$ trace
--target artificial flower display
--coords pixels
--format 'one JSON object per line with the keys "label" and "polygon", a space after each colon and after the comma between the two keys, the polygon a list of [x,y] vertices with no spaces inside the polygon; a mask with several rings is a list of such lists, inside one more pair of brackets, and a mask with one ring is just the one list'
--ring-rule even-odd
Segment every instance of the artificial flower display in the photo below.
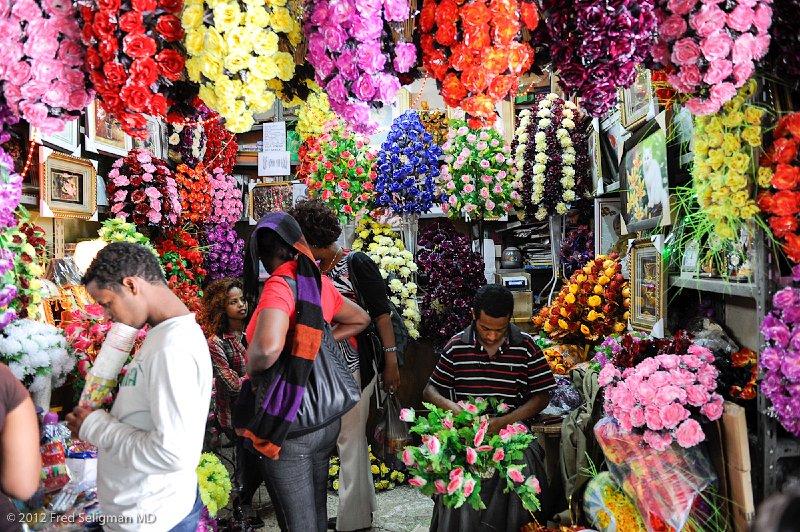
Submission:
{"label": "artificial flower display", "polygon": [[594,256],[594,232],[586,225],[580,225],[568,233],[561,246],[560,253],[560,263],[563,270],[564,276],[569,276],[575,271],[583,267]]}
{"label": "artificial flower display", "polygon": [[727,2],[697,2],[693,0],[659,0],[658,40],[651,50],[652,57],[657,66],[666,67],[669,72],[667,79],[676,90],[689,98],[684,104],[694,115],[707,115],[717,113],[724,104],[736,96],[737,90],[745,84],[754,73],[755,65],[768,51],[770,43],[769,29],[772,22],[772,0],[738,0]]}
{"label": "artificial flower display", "polygon": [[[8,105],[5,101],[0,99],[0,145],[3,145],[11,139],[10,127],[18,123],[19,121],[19,116],[11,111]],[[8,147],[4,146],[2,147],[8,149]]]}
{"label": "artificial flower display", "polygon": [[243,273],[245,241],[238,236],[231,223],[222,223],[218,225],[206,225],[202,235],[202,242],[205,249],[203,253],[203,266],[207,273],[206,282],[210,282],[224,277],[241,277]]}
{"label": "artificial flower display", "polygon": [[24,234],[26,241],[35,249],[35,258],[38,265],[44,270],[46,265],[47,255],[45,232],[44,228],[28,221],[20,224],[19,227],[20,232]]}
{"label": "artificial flower display", "polygon": [[106,242],[127,242],[139,244],[149,249],[157,255],[155,248],[151,244],[150,239],[138,231],[133,223],[126,222],[118,218],[109,218],[102,223],[98,233],[100,238]]}
{"label": "artificial flower display", "polygon": [[184,283],[188,283],[199,288],[203,283],[206,272],[203,266],[203,258],[198,241],[192,234],[182,228],[172,228],[165,231],[158,236],[155,241],[155,246],[158,253],[170,288],[174,288]]}
{"label": "artificial flower display", "polygon": [[721,419],[723,408],[723,397],[716,392],[718,371],[713,364],[715,358],[707,348],[690,344],[684,353],[665,354],[646,359],[635,366],[621,371],[612,364],[605,365],[597,380],[604,389],[604,408],[606,415],[614,417],[623,431],[642,434],[644,442],[657,451],[665,451],[675,440],[682,448],[690,448],[706,440],[700,423]]}
{"label": "artificial flower display", "polygon": [[758,186],[769,189],[758,196],[758,205],[768,216],[768,224],[773,233],[781,242],[784,253],[793,263],[800,263],[800,235],[798,231],[798,222],[800,218],[800,158],[797,153],[800,142],[800,113],[792,113],[780,119],[773,133],[773,143],[761,157],[761,165],[758,176]]}
{"label": "artificial flower display", "polygon": [[433,138],[425,129],[415,111],[409,110],[395,120],[379,152],[376,164],[377,172],[375,183],[375,206],[387,208],[397,215],[419,214],[429,212],[436,198],[435,181],[439,174],[439,158],[443,153],[441,148],[433,142]]}
{"label": "artificial flower display", "polygon": [[[374,455],[370,448],[370,459],[373,484],[376,492],[390,490],[396,487],[407,483],[407,474],[399,470],[393,469]],[[340,461],[339,456],[332,456],[330,460],[328,479],[328,488],[337,493],[339,489]]]}
{"label": "artificial flower display", "polygon": [[715,365],[720,372],[719,381],[720,386],[719,391],[727,399],[746,401],[755,399],[757,395],[758,377],[758,355],[750,349],[743,348],[729,356],[725,354],[715,352]]}
{"label": "artificial flower display", "polygon": [[464,119],[451,119],[447,142],[443,146],[445,157],[441,170],[440,183],[443,204],[442,208],[450,217],[485,218],[505,215],[516,205],[520,205],[521,197],[519,192],[520,182],[513,178],[510,151],[503,138],[495,129],[487,127],[472,129]]}
{"label": "artificial flower display", "polygon": [[139,226],[148,225],[158,227],[174,225],[178,223],[181,213],[181,201],[173,175],[164,161],[155,157],[146,149],[136,149],[130,151],[128,155],[115,161],[107,177],[107,193],[109,200],[111,213],[124,221],[131,221]]}
{"label": "artificial flower display", "polygon": [[184,164],[179,165],[173,174],[180,198],[182,221],[194,224],[205,223],[210,216],[212,207],[211,182],[204,165],[200,163],[194,169]]}
{"label": "artificial flower display", "polygon": [[602,370],[606,365],[610,364],[621,370],[634,367],[644,360],[662,354],[685,353],[689,346],[689,340],[684,337],[669,339],[652,338],[644,333],[634,331],[623,335],[616,333],[607,336],[601,344],[595,348],[593,363],[598,370]]}
{"label": "artificial flower display", "polygon": [[430,110],[427,102],[424,101],[420,103],[421,109],[418,113],[420,120],[426,131],[432,135],[433,143],[439,146],[443,145],[447,139],[447,134],[449,130],[447,115],[445,111],[440,109]]}
{"label": "artificial flower display", "polygon": [[297,112],[298,120],[295,129],[302,141],[306,141],[310,137],[317,136],[325,132],[328,123],[337,119],[336,114],[331,111],[328,96],[315,85],[316,88],[312,90],[304,104],[300,105]]}
{"label": "artificial flower display", "polygon": [[466,503],[476,510],[484,507],[480,497],[482,479],[498,474],[506,483],[507,489],[519,496],[524,507],[531,512],[539,511],[540,505],[537,496],[540,492],[539,481],[519,464],[525,450],[534,439],[523,423],[514,423],[500,430],[498,434],[487,434],[488,417],[504,414],[509,411],[509,406],[492,398],[487,399],[477,398],[469,402],[460,401],[459,405],[463,410],[457,414],[428,403],[423,404],[431,412],[426,416],[416,416],[413,409],[402,409],[401,420],[414,424],[410,430],[422,437],[422,445],[406,447],[402,454],[403,461],[408,468],[409,482],[427,496],[442,495],[444,506],[457,508]]}
{"label": "artificial flower display", "polygon": [[184,164],[193,168],[203,161],[206,150],[206,134],[203,126],[199,124],[195,124],[175,123],[169,122],[167,126],[168,128],[168,154],[169,160],[177,164]]}
{"label": "artificial flower display", "polygon": [[741,226],[754,218],[759,213],[759,208],[751,194],[757,163],[754,152],[761,144],[762,129],[761,124],[765,111],[745,101],[756,91],[756,81],[750,80],[739,92],[737,96],[725,104],[717,114],[695,117],[693,181],[699,207],[698,217],[705,218],[708,233],[728,240],[738,238]]}
{"label": "artificial flower display", "polygon": [[605,471],[598,474],[590,480],[586,487],[584,498],[584,510],[590,522],[601,531],[648,532],[645,524],[634,503],[615,483],[609,472]]}
{"label": "artificial flower display", "polygon": [[382,276],[387,282],[391,302],[396,306],[404,321],[410,337],[416,340],[420,335],[418,329],[421,318],[417,302],[417,286],[413,281],[413,276],[418,270],[412,253],[407,250],[398,234],[389,226],[362,219],[356,229],[357,238],[352,245],[352,250],[365,252],[376,264]]}
{"label": "artificial flower display", "polygon": [[220,116],[203,104],[198,109],[198,120],[203,120],[203,127],[206,137],[206,149],[203,161],[208,171],[213,172],[215,168],[220,167],[227,174],[232,173],[236,160],[236,154],[238,150],[238,144],[236,140],[236,135],[226,129]]}
{"label": "artificial flower display", "polygon": [[522,27],[533,30],[537,27],[539,20],[536,3],[513,0],[473,0],[463,3],[452,0],[424,0],[420,15],[421,45],[424,67],[436,80],[445,104],[451,107],[459,107],[466,111],[475,127],[492,124],[496,120],[495,104],[516,94],[520,77],[529,71],[534,62],[534,48],[519,38]]}
{"label": "artificial flower display", "polygon": [[[39,279],[43,277],[45,271],[38,262],[36,249],[27,240],[25,233],[16,228],[0,230],[0,271],[8,267],[9,261],[13,264],[12,270],[13,277],[10,285],[15,293],[14,297],[10,296],[12,291],[6,288],[4,297],[0,298],[8,301],[8,297],[12,297],[4,312],[6,320],[10,321],[17,317],[22,318],[39,319],[39,306],[42,301],[42,284]],[[14,311],[9,312],[8,307]],[[0,304],[0,310],[4,306]]]}
{"label": "artificial flower display", "polygon": [[435,222],[421,231],[418,240],[417,263],[419,267],[419,280],[423,293],[421,307],[422,311],[421,334],[438,345],[442,345],[472,322],[472,303],[476,290],[486,283],[483,259],[480,254],[472,250],[469,238],[456,230],[449,220]]}
{"label": "artificial flower display", "polygon": [[45,390],[51,381],[54,388],[64,384],[67,376],[74,367],[76,362],[73,348],[67,341],[63,331],[50,324],[24,319],[18,319],[0,331],[0,360],[7,365],[16,378],[22,382],[31,393]]}
{"label": "artificial flower display", "polygon": [[[760,329],[766,343],[759,358],[759,366],[763,373],[761,384],[761,390],[770,401],[779,422],[794,436],[800,436],[800,355],[797,348],[800,328],[800,289],[793,286],[778,291],[773,297],[773,310],[764,318]],[[792,279],[795,283],[800,282],[800,267],[795,265],[792,271]]]}
{"label": "artificial flower display", "polygon": [[85,48],[81,42],[81,34],[74,5],[70,2],[31,0],[17,0],[4,3],[0,10],[0,79],[2,83],[2,96],[12,112],[22,117],[33,127],[40,128],[46,135],[60,132],[68,121],[77,119],[94,97],[94,92],[88,87],[88,77],[84,68]]}
{"label": "artificial flower display", "polygon": [[319,0],[310,6],[304,29],[308,42],[307,60],[314,68],[316,82],[328,96],[332,110],[356,130],[365,133],[372,133],[377,125],[370,117],[370,106],[393,105],[401,84],[396,74],[409,72],[416,63],[416,46],[410,42],[393,42],[391,25],[398,27],[411,16],[409,0]]}
{"label": "artificial flower display", "polygon": [[207,219],[208,224],[233,224],[240,220],[242,214],[243,206],[240,191],[237,189],[236,180],[233,176],[224,172],[222,168],[218,167],[209,173],[211,189],[211,212]]}
{"label": "artificial flower display", "polygon": [[14,160],[0,147],[0,229],[15,227],[18,222],[15,212],[20,202],[22,193],[22,184],[23,180],[22,176],[14,171]]}
{"label": "artificial flower display", "polygon": [[298,150],[300,164],[297,170],[297,176],[308,188],[308,195],[313,198],[319,198],[329,206],[341,219],[359,217],[368,211],[368,203],[374,191],[376,174],[374,170],[375,153],[368,148],[369,139],[363,135],[353,131],[347,124],[333,124],[326,132],[316,137],[309,137]]}
{"label": "artificial flower display", "polygon": [[268,83],[274,80],[289,81],[295,74],[295,61],[291,54],[280,49],[281,39],[297,44],[301,40],[300,25],[286,6],[262,1],[248,2],[237,0],[190,0],[183,11],[181,20],[186,31],[184,43],[188,57],[186,71],[190,80],[200,84],[199,96],[207,106],[220,114],[225,120],[225,126],[229,131],[237,133],[249,131],[254,123],[253,114],[267,112],[276,100],[275,92],[268,89]]}
{"label": "artificial flower display", "polygon": [[635,82],[637,66],[644,61],[656,37],[657,24],[654,0],[581,0],[574,2],[561,2],[557,0],[543,0],[542,9],[547,15],[545,19],[549,36],[552,63],[557,70],[559,84],[567,95],[581,97],[581,106],[593,117],[603,117],[617,102],[618,88],[628,88]]}
{"label": "artificial flower display", "polygon": [[215,454],[211,453],[203,453],[200,458],[200,462],[196,470],[201,498],[211,517],[216,517],[219,510],[223,508],[228,504],[230,492],[232,488],[231,483],[230,476],[225,466]]}
{"label": "artificial flower display", "polygon": [[573,102],[563,100],[553,92],[543,97],[539,97],[534,108],[522,110],[519,116],[519,124],[515,133],[514,167],[516,180],[523,183],[523,201],[527,212],[532,212],[536,220],[545,220],[549,215],[566,213],[570,204],[583,196],[590,187],[590,164],[586,148],[587,142],[585,117]]}
{"label": "artificial flower display", "polygon": [[87,48],[85,63],[89,71],[89,77],[96,91],[98,100],[103,109],[119,121],[124,131],[135,138],[145,140],[149,137],[146,115],[164,117],[176,86],[183,74],[185,63],[181,42],[185,34],[180,19],[183,0],[128,0],[116,1],[81,2],[79,6],[82,26],[81,36]]}
{"label": "artificial flower display", "polygon": [[630,303],[630,289],[621,272],[622,267],[619,258],[615,253],[609,256],[601,255],[590,261],[581,269],[574,272],[550,307],[543,307],[533,321],[536,326],[541,328],[550,338],[578,343],[593,342],[614,332],[620,333],[626,329]]}

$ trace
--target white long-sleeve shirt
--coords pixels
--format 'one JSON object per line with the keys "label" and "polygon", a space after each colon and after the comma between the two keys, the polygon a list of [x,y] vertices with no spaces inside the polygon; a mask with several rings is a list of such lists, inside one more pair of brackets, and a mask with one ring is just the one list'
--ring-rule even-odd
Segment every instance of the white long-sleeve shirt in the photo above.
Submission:
{"label": "white long-sleeve shirt", "polygon": [[84,419],[79,436],[98,446],[98,496],[105,519],[104,528],[110,530],[168,531],[179,523],[192,509],[197,493],[196,469],[201,453],[212,388],[212,367],[206,340],[193,314],[167,319],[149,330],[141,349],[129,365],[110,414],[100,410],[93,412]]}

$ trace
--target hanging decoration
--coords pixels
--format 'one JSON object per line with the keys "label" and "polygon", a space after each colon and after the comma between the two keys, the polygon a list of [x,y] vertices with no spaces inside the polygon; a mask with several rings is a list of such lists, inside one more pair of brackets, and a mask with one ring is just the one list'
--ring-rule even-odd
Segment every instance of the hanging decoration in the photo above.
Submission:
{"label": "hanging decoration", "polygon": [[[13,314],[21,318],[39,319],[39,306],[42,301],[42,284],[40,280],[44,274],[43,268],[38,264],[36,249],[27,240],[25,234],[17,228],[1,231],[3,244],[0,248],[0,253],[4,249],[4,253],[0,254],[0,264],[8,260],[13,260],[13,279],[12,284],[16,293],[8,306],[14,311],[9,319],[14,319]],[[6,298],[10,297],[10,291],[6,291]],[[0,265],[0,270],[4,267]]]}
{"label": "hanging decoration", "polygon": [[416,46],[411,42],[395,42],[392,38],[392,25],[398,26],[410,17],[409,0],[320,0],[312,4],[304,29],[308,42],[307,60],[315,69],[316,82],[329,97],[331,109],[358,132],[371,134],[378,126],[369,114],[371,106],[393,105],[401,85],[397,74],[409,72],[416,63]]}
{"label": "hanging decoration", "polygon": [[207,221],[210,224],[234,224],[241,219],[243,207],[240,190],[237,187],[236,180],[233,176],[224,172],[221,168],[217,167],[210,174],[211,196],[211,211]]}
{"label": "hanging decoration", "polygon": [[42,391],[51,386],[55,388],[63,385],[69,372],[74,368],[76,361],[73,348],[67,341],[63,331],[52,325],[27,319],[19,319],[4,328],[0,333],[0,361],[6,364],[16,378],[20,381],[33,393]]}
{"label": "hanging decoration", "polygon": [[203,127],[206,137],[206,149],[203,161],[208,171],[212,172],[219,167],[227,174],[231,174],[236,161],[238,146],[236,135],[227,130],[222,123],[221,117],[203,104],[199,109],[198,117],[203,121]]}
{"label": "hanging decoration", "polygon": [[18,293],[16,284],[15,267],[14,240],[11,229],[17,225],[17,220],[15,212],[20,202],[22,186],[22,177],[13,171],[13,160],[0,147],[0,332],[17,317],[17,311],[11,305]]}
{"label": "hanging decoration", "polygon": [[242,277],[244,265],[244,240],[240,238],[231,223],[221,223],[217,225],[206,225],[202,234],[202,239],[205,250],[203,254],[204,267],[207,272],[206,282],[209,283],[220,278],[231,277]]}
{"label": "hanging decoration", "polygon": [[185,65],[181,42],[184,36],[180,16],[183,0],[159,1],[145,0],[98,2],[81,0],[78,7],[81,15],[83,43],[87,46],[86,59],[90,79],[97,93],[97,98],[104,110],[118,120],[126,133],[137,139],[146,140],[149,135],[146,115],[161,117],[165,116],[177,82],[181,79]]}
{"label": "hanging decoration", "polygon": [[28,221],[20,224],[19,227],[20,232],[24,234],[26,241],[35,249],[35,261],[44,271],[47,260],[47,251],[46,246],[45,231],[43,227],[34,224]]}
{"label": "hanging decoration", "polygon": [[93,99],[94,91],[89,88],[87,74],[84,69],[85,49],[81,42],[81,34],[75,9],[71,2],[32,0],[17,0],[4,3],[0,10],[0,81],[2,85],[2,95],[12,112],[22,117],[33,127],[39,128],[46,134],[59,133],[67,121],[76,120]]}
{"label": "hanging decoration", "polygon": [[173,123],[169,122],[167,125],[168,129],[167,135],[168,143],[168,156],[169,160],[177,164],[184,164],[191,168],[195,167],[202,162],[206,152],[206,139],[205,128],[200,124],[187,125],[182,123]]}
{"label": "hanging decoration", "polygon": [[210,215],[212,206],[211,185],[209,175],[202,163],[195,168],[191,168],[184,164],[179,165],[174,174],[175,181],[180,198],[181,208],[181,217],[184,222],[195,224],[205,223]]}
{"label": "hanging decoration", "polygon": [[425,130],[416,111],[409,110],[395,120],[378,154],[375,187],[376,195],[375,202],[376,206],[387,208],[399,215],[428,213],[436,200],[435,179],[440,175],[439,159],[443,153],[441,148],[433,142],[432,136]]}
{"label": "hanging decoration", "polygon": [[20,202],[22,193],[22,184],[23,180],[22,176],[14,172],[14,162],[8,154],[0,148],[0,228],[4,229],[14,227],[18,224],[15,212]]}
{"label": "hanging decoration", "polygon": [[156,227],[178,224],[181,213],[181,201],[173,175],[163,160],[156,158],[146,149],[136,149],[130,151],[128,155],[115,161],[107,178],[107,195],[109,199],[110,211],[115,217],[126,221],[130,220],[138,226],[149,225]]}
{"label": "hanging decoration", "polygon": [[561,246],[560,253],[560,263],[565,277],[569,277],[574,272],[581,268],[593,258],[595,246],[594,234],[588,225],[580,225],[568,233]]}
{"label": "hanging decoration", "polygon": [[717,113],[724,104],[736,96],[737,92],[754,73],[755,63],[764,57],[770,46],[769,28],[772,23],[771,0],[736,0],[728,2],[697,2],[693,0],[675,1],[659,0],[658,40],[651,50],[652,59],[656,68],[664,67],[668,69],[667,79],[676,90],[690,98],[684,104],[694,115],[708,115]]}
{"label": "hanging decoration", "polygon": [[515,133],[516,145],[514,163],[516,180],[522,183],[523,199],[526,211],[540,221],[554,214],[566,214],[569,204],[584,196],[591,186],[590,163],[588,156],[586,126],[587,122],[574,103],[561,99],[553,92],[544,97],[539,97],[533,109],[522,109],[519,118],[519,125]]}
{"label": "hanging decoration", "polygon": [[322,134],[328,126],[329,122],[337,120],[336,114],[331,111],[328,96],[315,85],[315,89],[311,93],[305,103],[298,108],[298,120],[295,129],[302,141],[306,141],[310,137]]}
{"label": "hanging decoration", "polygon": [[11,134],[8,130],[9,126],[13,126],[19,122],[19,116],[11,111],[7,103],[2,99],[0,99],[0,145],[3,145],[11,139]]}
{"label": "hanging decoration", "polygon": [[519,2],[515,0],[474,0],[462,4],[453,0],[424,0],[420,16],[421,42],[424,68],[438,81],[443,99],[448,106],[462,108],[469,114],[472,128],[493,124],[496,118],[495,105],[516,93],[520,77],[531,69],[534,59],[534,49],[526,42],[521,42],[519,34],[521,29],[534,30],[540,22],[535,2]]}
{"label": "hanging decoration", "polygon": [[657,23],[654,0],[579,0],[575,2],[561,2],[557,0],[543,0],[542,5],[548,30],[553,64],[557,71],[559,83],[566,95],[580,97],[580,105],[593,117],[603,117],[617,102],[618,89],[630,87],[635,82],[637,66],[644,61],[656,37]]}
{"label": "hanging decoration", "polygon": [[522,199],[519,192],[520,181],[513,178],[510,151],[509,147],[504,144],[503,137],[495,129],[486,127],[475,129],[469,126],[465,120],[457,118],[450,121],[450,129],[447,142],[443,146],[445,157],[440,180],[443,205],[443,210],[451,217],[460,217],[483,219],[507,214],[514,205],[519,205]]}

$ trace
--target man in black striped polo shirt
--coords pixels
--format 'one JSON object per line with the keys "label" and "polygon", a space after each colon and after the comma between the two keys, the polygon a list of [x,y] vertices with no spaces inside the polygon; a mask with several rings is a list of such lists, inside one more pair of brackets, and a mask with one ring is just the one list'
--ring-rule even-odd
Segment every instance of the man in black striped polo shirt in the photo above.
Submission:
{"label": "man in black striped polo shirt", "polygon": [[[489,420],[488,433],[496,433],[510,424],[531,419],[549,404],[549,391],[555,388],[554,377],[541,351],[530,336],[511,323],[514,305],[512,293],[506,288],[496,284],[483,286],[477,293],[473,305],[473,323],[447,343],[423,393],[424,400],[440,408],[459,412],[463,409],[457,402],[473,397],[495,398],[508,404],[512,409],[506,414]],[[529,514],[525,511],[516,495],[502,493],[502,485],[495,476],[491,483],[484,481],[481,494],[487,508],[480,513],[465,505],[457,510],[446,509],[437,499],[430,531],[467,532],[490,530],[517,530],[531,520]],[[548,480],[538,471],[526,471],[525,475],[536,472],[544,491]],[[526,453],[526,461],[532,470],[536,461],[532,453]]]}

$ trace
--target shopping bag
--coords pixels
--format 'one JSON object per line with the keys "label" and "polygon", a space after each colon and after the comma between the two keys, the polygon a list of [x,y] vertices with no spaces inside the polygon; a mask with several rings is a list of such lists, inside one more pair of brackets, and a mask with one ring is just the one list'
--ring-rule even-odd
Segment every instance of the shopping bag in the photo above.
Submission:
{"label": "shopping bag", "polygon": [[407,445],[411,445],[411,439],[408,424],[400,419],[401,406],[397,397],[394,393],[388,393],[377,413],[377,421],[373,434],[373,453],[391,469],[405,470],[405,466],[399,455]]}

